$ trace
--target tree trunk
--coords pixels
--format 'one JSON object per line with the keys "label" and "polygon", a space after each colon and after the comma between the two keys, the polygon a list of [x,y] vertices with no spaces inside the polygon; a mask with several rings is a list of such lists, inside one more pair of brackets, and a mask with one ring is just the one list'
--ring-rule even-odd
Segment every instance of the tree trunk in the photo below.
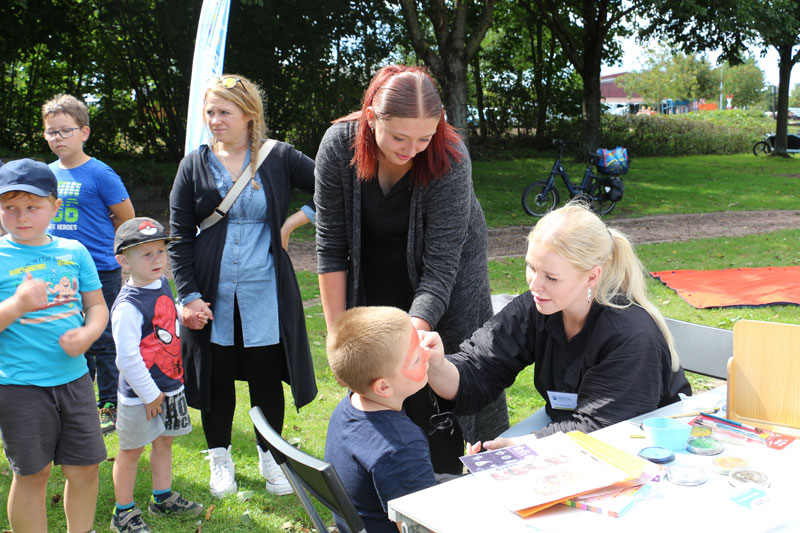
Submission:
{"label": "tree trunk", "polygon": [[448,8],[444,0],[438,0],[423,4],[423,9],[433,26],[438,51],[438,55],[428,41],[428,37],[419,22],[417,3],[413,0],[399,0],[401,6],[406,27],[413,47],[418,56],[422,58],[442,85],[443,94],[448,122],[458,130],[464,142],[468,142],[466,125],[467,107],[467,67],[471,59],[477,52],[482,41],[492,22],[493,7],[496,0],[483,0],[481,12],[472,31],[468,31],[466,23],[468,6],[463,2],[454,2],[448,17]]}
{"label": "tree trunk", "polygon": [[448,122],[457,130],[466,144],[468,140],[467,118],[467,92],[466,63],[451,57],[451,61],[446,66],[444,74],[445,84],[443,88],[445,104]]}
{"label": "tree trunk", "polygon": [[473,76],[475,81],[476,93],[476,100],[479,124],[479,136],[482,141],[486,141],[487,135],[484,113],[484,98],[480,65],[480,52],[477,52],[472,60],[473,64]]}
{"label": "tree trunk", "polygon": [[533,41],[533,32],[530,33],[530,42],[535,74],[533,84],[535,89],[536,105],[536,128],[534,139],[537,144],[542,142],[544,136],[547,118],[547,110],[549,103],[549,92],[545,88],[551,81],[549,75],[545,80],[545,71],[551,71],[545,67],[543,47],[543,22],[537,17],[535,22],[536,34],[535,44]]}
{"label": "tree trunk", "polygon": [[602,57],[602,42],[595,42],[587,40],[584,56],[585,60],[583,71],[579,72],[583,81],[583,92],[582,113],[583,117],[581,143],[584,153],[594,153],[599,146],[600,140],[601,116],[601,89],[600,76]]}
{"label": "tree trunk", "polygon": [[778,102],[776,120],[776,134],[774,150],[772,155],[779,156],[788,157],[787,151],[788,113],[789,92],[791,71],[793,66],[792,55],[792,44],[776,45],[779,55],[779,71]]}

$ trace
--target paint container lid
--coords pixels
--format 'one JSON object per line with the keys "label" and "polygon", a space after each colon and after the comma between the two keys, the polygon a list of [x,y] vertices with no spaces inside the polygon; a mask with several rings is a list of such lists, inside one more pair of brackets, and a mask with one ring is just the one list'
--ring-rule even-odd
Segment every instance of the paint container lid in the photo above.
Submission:
{"label": "paint container lid", "polygon": [[674,453],[670,450],[662,447],[652,446],[654,447],[646,447],[639,451],[638,456],[656,464],[665,464],[671,462],[675,459]]}
{"label": "paint container lid", "polygon": [[716,455],[721,453],[724,448],[723,444],[711,437],[707,436],[703,436],[701,437],[694,437],[689,439],[686,446],[686,450],[693,454],[702,455]]}
{"label": "paint container lid", "polygon": [[748,486],[765,487],[769,487],[769,478],[764,472],[748,466],[739,467],[731,469],[729,473],[729,483],[735,487]]}
{"label": "paint container lid", "polygon": [[715,472],[722,475],[729,475],[730,471],[735,468],[745,467],[748,463],[746,459],[730,456],[721,456],[713,459],[711,465],[711,469]]}
{"label": "paint container lid", "polygon": [[706,472],[702,467],[690,465],[676,465],[668,468],[667,479],[674,484],[684,486],[695,486],[700,485],[706,482],[708,478]]}

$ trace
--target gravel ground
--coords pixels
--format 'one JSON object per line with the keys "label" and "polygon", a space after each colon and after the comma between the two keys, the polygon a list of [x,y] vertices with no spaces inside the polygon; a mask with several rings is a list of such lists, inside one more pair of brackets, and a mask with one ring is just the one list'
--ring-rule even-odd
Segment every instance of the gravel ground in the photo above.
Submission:
{"label": "gravel ground", "polygon": [[[616,219],[609,221],[609,225],[626,233],[635,244],[682,241],[704,238],[731,236],[740,236],[772,232],[779,229],[800,228],[800,210],[783,210],[781,211],[762,211],[728,212],[676,215],[662,215],[628,219]],[[531,219],[531,225],[496,228],[489,230],[489,259],[524,256],[526,249],[526,237],[535,220]],[[314,242],[290,242],[289,252],[296,270],[305,270],[316,272],[316,256]]]}

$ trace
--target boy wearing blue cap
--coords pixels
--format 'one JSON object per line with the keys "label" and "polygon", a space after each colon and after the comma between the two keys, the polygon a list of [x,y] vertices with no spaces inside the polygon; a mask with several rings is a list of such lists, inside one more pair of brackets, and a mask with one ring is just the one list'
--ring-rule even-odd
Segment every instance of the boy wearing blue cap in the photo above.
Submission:
{"label": "boy wearing blue cap", "polygon": [[84,353],[103,331],[108,320],[108,312],[95,266],[86,248],[76,241],[52,236],[45,231],[60,206],[56,178],[46,164],[27,159],[8,162],[0,168],[0,221],[8,234],[0,238],[0,399],[0,428],[5,452],[14,474],[7,505],[11,529],[17,531],[47,531],[46,488],[52,464],[61,465],[65,477],[64,502],[68,531],[85,533],[92,530],[99,484],[99,464],[107,457]]}

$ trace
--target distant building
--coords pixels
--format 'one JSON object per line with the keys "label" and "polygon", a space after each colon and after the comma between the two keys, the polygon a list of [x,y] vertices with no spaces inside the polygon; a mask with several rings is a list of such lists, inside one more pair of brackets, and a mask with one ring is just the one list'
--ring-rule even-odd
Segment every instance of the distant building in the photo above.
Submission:
{"label": "distant building", "polygon": [[622,72],[601,77],[601,101],[610,108],[612,113],[618,114],[619,108],[625,107],[630,114],[654,114],[658,111],[662,114],[682,114],[694,111],[702,111],[715,110],[718,106],[714,103],[706,103],[704,99],[694,100],[674,100],[670,98],[663,99],[660,104],[653,109],[642,107],[643,99],[638,93],[634,92],[630,95],[626,94],[619,79],[629,72]]}
{"label": "distant building", "polygon": [[621,84],[621,80],[617,83],[619,78],[629,73],[623,72],[604,76],[601,76],[601,98],[604,103],[609,105],[618,104],[640,104],[644,101],[641,96],[634,92],[630,96],[626,94]]}

